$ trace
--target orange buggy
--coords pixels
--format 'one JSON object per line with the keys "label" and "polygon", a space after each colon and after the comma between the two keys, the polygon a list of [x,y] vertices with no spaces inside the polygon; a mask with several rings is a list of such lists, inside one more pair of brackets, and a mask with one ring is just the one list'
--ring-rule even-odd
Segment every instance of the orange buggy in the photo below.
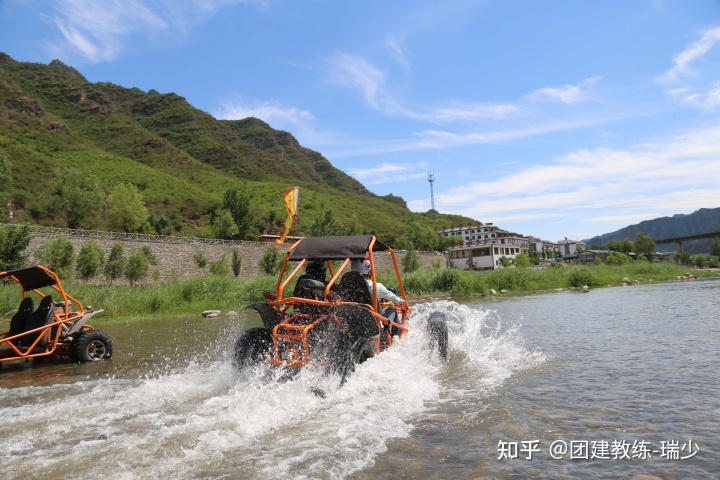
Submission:
{"label": "orange buggy", "polygon": [[[250,329],[241,334],[234,346],[233,362],[239,371],[266,361],[271,365],[297,369],[311,364],[323,366],[340,373],[343,382],[356,365],[392,346],[394,340],[408,332],[407,319],[410,311],[394,251],[372,235],[357,236],[309,237],[301,239],[288,250],[281,268],[274,292],[266,292],[267,303],[254,303],[249,306],[260,314],[264,327]],[[376,271],[379,251],[391,261],[397,284],[396,294],[404,301],[394,304],[379,298]],[[367,261],[371,264],[368,281],[358,272],[350,268],[351,262]],[[292,294],[286,293],[294,282]],[[447,331],[444,323],[446,342]]]}
{"label": "orange buggy", "polygon": [[[0,335],[0,362],[54,356],[66,356],[77,362],[97,361],[110,358],[112,354],[112,343],[109,337],[86,323],[92,316],[104,310],[93,311],[92,307],[85,307],[76,299],[66,293],[58,276],[48,268],[38,265],[9,271],[0,272],[0,281],[14,281],[21,287],[22,298],[17,311],[10,320],[9,330]],[[35,300],[40,301],[35,309]]]}

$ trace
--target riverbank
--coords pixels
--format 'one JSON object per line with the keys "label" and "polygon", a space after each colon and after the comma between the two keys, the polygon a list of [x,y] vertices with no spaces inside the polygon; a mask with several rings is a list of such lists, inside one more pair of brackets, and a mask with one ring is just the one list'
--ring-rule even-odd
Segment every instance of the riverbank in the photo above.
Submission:
{"label": "riverbank", "polygon": [[[629,284],[671,281],[690,272],[698,278],[720,276],[719,271],[689,269],[668,263],[636,262],[621,266],[575,266],[540,269],[512,268],[481,272],[475,272],[452,269],[425,269],[402,276],[406,293],[413,303],[454,298],[470,298],[490,295],[494,292],[515,295],[557,291],[563,289],[589,287],[622,286],[625,279]],[[263,300],[263,293],[274,290],[276,280],[274,276],[260,275],[240,281],[232,277],[206,275],[187,280],[146,285],[107,285],[101,286],[69,281],[64,282],[65,289],[85,304],[106,312],[93,318],[95,324],[122,322],[159,317],[199,316],[204,310],[238,311],[249,304]],[[7,321],[17,309],[19,291],[15,285],[0,285],[0,316]],[[377,280],[388,286],[396,284],[394,277],[382,275]],[[292,291],[292,284],[287,288]]]}

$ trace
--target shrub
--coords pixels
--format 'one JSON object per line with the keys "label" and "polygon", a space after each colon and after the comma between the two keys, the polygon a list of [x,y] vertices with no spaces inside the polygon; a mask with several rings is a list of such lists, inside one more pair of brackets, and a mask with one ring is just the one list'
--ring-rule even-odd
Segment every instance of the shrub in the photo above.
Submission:
{"label": "shrub", "polygon": [[260,259],[258,265],[261,272],[267,275],[274,275],[279,271],[281,254],[275,247],[271,246],[266,249],[266,250]]}
{"label": "shrub", "polygon": [[223,254],[221,258],[215,261],[210,263],[210,273],[214,275],[223,276],[228,276],[230,272],[230,266],[228,262],[227,255]]}
{"label": "shrub", "polygon": [[5,271],[23,267],[27,259],[24,253],[30,242],[29,225],[21,226],[9,225],[0,227],[0,271]]}
{"label": "shrub", "polygon": [[416,271],[420,268],[420,263],[418,254],[416,250],[409,250],[403,257],[401,261],[402,268],[404,273],[410,273]]}
{"label": "shrub", "polygon": [[573,287],[591,286],[593,283],[592,277],[592,273],[589,267],[581,266],[576,266],[571,268],[568,274],[568,284]]}
{"label": "shrub", "polygon": [[73,275],[75,264],[75,251],[74,244],[69,239],[61,237],[43,244],[35,253],[35,258],[42,264],[52,270],[62,278],[67,278]]}
{"label": "shrub", "polygon": [[81,278],[86,281],[96,276],[104,262],[105,252],[97,242],[91,241],[85,244],[81,249],[77,259],[77,271]]}
{"label": "shrub", "polygon": [[232,266],[232,270],[235,277],[238,277],[241,269],[241,257],[237,248],[233,248]]}
{"label": "shrub", "polygon": [[132,253],[129,258],[125,271],[125,275],[132,286],[136,281],[145,277],[149,270],[149,262],[147,257],[143,251],[139,250]]}
{"label": "shrub", "polygon": [[195,261],[198,268],[203,269],[207,266],[208,262],[208,259],[200,252],[199,252],[193,255],[194,262]]}
{"label": "shrub", "polygon": [[123,275],[127,263],[123,250],[122,245],[116,242],[111,249],[110,254],[103,270],[106,277],[112,282]]}

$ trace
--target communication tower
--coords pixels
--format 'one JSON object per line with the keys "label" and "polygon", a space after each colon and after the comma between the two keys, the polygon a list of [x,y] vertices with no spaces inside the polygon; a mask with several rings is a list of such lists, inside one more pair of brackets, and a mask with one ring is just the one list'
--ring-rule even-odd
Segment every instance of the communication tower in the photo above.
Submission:
{"label": "communication tower", "polygon": [[431,213],[436,214],[434,199],[433,182],[434,184],[434,173],[428,173],[427,176],[428,181],[430,185],[431,199]]}

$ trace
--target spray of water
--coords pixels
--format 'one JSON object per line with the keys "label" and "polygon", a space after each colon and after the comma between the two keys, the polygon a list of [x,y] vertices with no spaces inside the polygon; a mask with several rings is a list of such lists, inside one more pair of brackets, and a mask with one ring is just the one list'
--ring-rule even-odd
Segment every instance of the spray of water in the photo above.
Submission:
{"label": "spray of water", "polygon": [[[461,406],[463,411],[478,413],[478,399],[486,398],[516,371],[533,367],[544,360],[543,354],[525,350],[517,327],[505,325],[490,312],[450,302],[435,302],[416,306],[411,317],[411,332],[387,351],[361,364],[340,389],[339,379],[320,370],[307,368],[290,380],[266,367],[238,375],[227,359],[209,361],[199,357],[180,370],[159,367],[160,374],[139,378],[111,377],[68,384],[0,390],[4,423],[0,427],[0,458],[8,471],[23,472],[22,478],[68,478],[72,476],[111,476],[119,479],[164,478],[344,478],[373,464],[376,457],[386,451],[389,440],[410,436],[417,421],[431,412]],[[449,361],[444,363],[428,348],[427,319],[436,310],[446,315],[449,329]]]}

